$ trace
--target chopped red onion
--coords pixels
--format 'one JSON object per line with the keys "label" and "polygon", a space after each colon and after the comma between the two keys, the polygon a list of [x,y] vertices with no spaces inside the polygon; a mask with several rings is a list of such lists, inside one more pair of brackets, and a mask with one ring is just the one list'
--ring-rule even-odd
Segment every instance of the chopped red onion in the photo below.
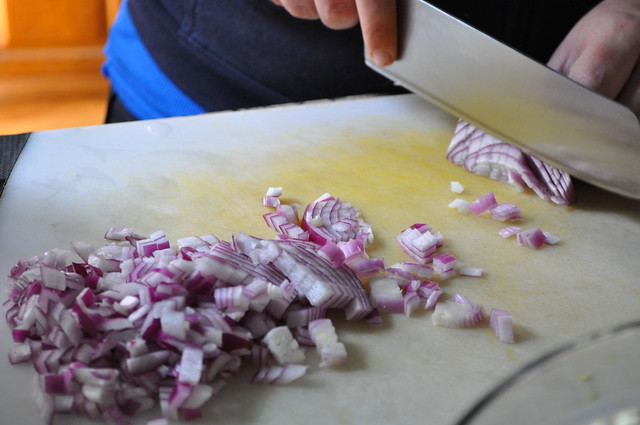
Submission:
{"label": "chopped red onion", "polygon": [[[445,326],[473,326],[483,320],[484,310],[459,295],[447,303],[439,302],[443,294],[437,282],[430,281],[435,271],[442,280],[456,271],[456,259],[450,254],[436,254],[444,242],[442,234],[419,222],[399,234],[398,243],[414,260],[386,267],[382,258],[368,258],[366,247],[373,239],[371,228],[356,208],[326,193],[307,207],[300,222],[296,205],[279,204],[265,216],[266,224],[280,234],[276,240],[259,239],[239,232],[228,243],[210,235],[181,238],[174,250],[163,232],[155,232],[145,238],[125,228],[112,227],[106,235],[112,242],[97,249],[78,241],[71,245],[83,262],[69,263],[70,250],[51,250],[43,255],[18,262],[10,272],[5,316],[17,345],[8,353],[11,363],[30,361],[41,376],[38,400],[47,422],[58,412],[77,413],[123,425],[134,414],[149,409],[157,398],[164,416],[156,421],[200,418],[203,404],[213,397],[247,360],[261,367],[251,382],[263,384],[286,384],[306,374],[305,348],[315,346],[321,357],[320,367],[333,367],[346,362],[347,353],[325,311],[340,308],[348,320],[364,320],[371,325],[382,323],[381,311],[410,315],[421,305],[434,311],[433,322]],[[265,196],[279,197],[282,192],[269,190]],[[481,269],[468,269],[465,274],[481,274]],[[368,281],[370,292],[362,285]]]}
{"label": "chopped red onion", "polygon": [[561,240],[561,238],[556,235],[553,234],[545,231],[543,231],[543,233],[545,237],[545,243],[549,245],[554,245],[558,244]]}
{"label": "chopped red onion", "polygon": [[491,217],[497,220],[502,221],[520,221],[523,219],[522,214],[520,208],[515,205],[507,203],[503,203],[496,206],[490,210]]}
{"label": "chopped red onion", "polygon": [[330,319],[326,318],[313,320],[308,327],[310,337],[314,344],[321,358],[320,367],[333,367],[341,365],[345,363],[347,358],[347,352],[343,343],[339,342],[335,328]]}
{"label": "chopped red onion", "polygon": [[251,383],[265,385],[286,385],[300,378],[305,375],[308,368],[306,365],[289,364],[287,365],[265,367],[259,370],[253,378]]}
{"label": "chopped red onion", "polygon": [[452,301],[439,302],[436,306],[432,318],[433,324],[439,326],[455,328],[476,326],[484,320],[484,310],[482,306],[473,303],[463,296],[457,294]]}
{"label": "chopped red onion", "polygon": [[449,253],[443,253],[433,257],[433,266],[434,270],[440,277],[440,279],[446,279],[455,275],[455,270],[457,263],[456,257]]}
{"label": "chopped red onion", "polygon": [[497,338],[501,341],[507,343],[514,343],[514,337],[512,321],[512,315],[508,312],[504,310],[496,309],[492,309],[490,316],[490,325],[494,332]]}
{"label": "chopped red onion", "polygon": [[406,229],[400,234],[397,236],[396,241],[407,254],[416,261],[420,263],[426,263],[430,261],[435,253],[438,245],[438,240],[431,232],[428,228],[420,227],[414,227],[415,225]]}
{"label": "chopped red onion", "polygon": [[263,198],[263,205],[269,207],[276,207],[280,205],[280,201],[279,197],[281,196],[283,192],[282,187],[269,187],[266,193]]}
{"label": "chopped red onion", "polygon": [[450,184],[450,190],[455,193],[461,194],[464,190],[464,185],[463,185],[459,182],[455,181],[451,181]]}
{"label": "chopped red onion", "polygon": [[302,363],[305,359],[304,351],[300,348],[298,343],[293,336],[289,328],[285,326],[280,326],[270,330],[263,338],[263,342],[280,365]]}
{"label": "chopped red onion", "polygon": [[483,195],[468,205],[470,211],[475,215],[480,215],[485,212],[494,209],[498,204],[495,197],[494,192],[490,192],[484,195]]}
{"label": "chopped red onion", "polygon": [[521,227],[515,226],[509,226],[502,229],[498,232],[501,237],[506,238],[513,236],[522,231]]}
{"label": "chopped red onion", "polygon": [[395,279],[384,277],[380,277],[369,280],[369,285],[371,293],[371,297],[374,305],[379,311],[395,313],[401,313],[405,311],[404,298],[402,292]]}
{"label": "chopped red onion", "polygon": [[467,214],[471,211],[469,207],[469,202],[462,199],[457,198],[448,205],[449,208],[456,209],[461,213],[463,214]]}
{"label": "chopped red onion", "polygon": [[475,267],[460,267],[458,271],[458,274],[462,276],[477,277],[481,277],[485,271],[481,268]]}
{"label": "chopped red onion", "polygon": [[535,249],[538,249],[543,246],[546,242],[546,237],[540,228],[531,228],[517,233],[517,238],[518,244],[524,246],[528,246]]}

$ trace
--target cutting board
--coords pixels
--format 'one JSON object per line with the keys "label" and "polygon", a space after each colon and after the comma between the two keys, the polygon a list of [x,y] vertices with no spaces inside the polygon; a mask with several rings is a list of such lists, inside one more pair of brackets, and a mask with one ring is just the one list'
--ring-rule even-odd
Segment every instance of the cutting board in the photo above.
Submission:
{"label": "cutting board", "polygon": [[[474,329],[450,329],[432,326],[430,312],[386,316],[381,328],[337,320],[338,334],[350,353],[347,365],[337,370],[319,369],[312,353],[308,375],[294,384],[279,388],[249,385],[251,370],[240,374],[205,408],[205,416],[193,424],[371,424],[410,423],[451,424],[489,389],[532,359],[584,333],[640,317],[640,204],[577,182],[578,203],[573,206],[559,206],[539,199],[536,195],[469,173],[445,160],[445,153],[456,119],[411,95],[346,99],[188,117],[34,133],[18,161],[0,202],[0,268],[5,275],[16,261],[80,240],[101,246],[103,233],[112,225],[129,226],[141,234],[163,229],[171,239],[211,233],[225,240],[238,231],[265,238],[275,236],[264,224],[262,198],[268,186],[283,186],[283,201],[305,204],[328,192],[357,206],[374,229],[375,240],[369,254],[384,257],[388,265],[408,259],[396,245],[395,236],[412,223],[426,222],[445,236],[444,250],[457,256],[461,264],[485,269],[481,278],[457,277],[441,283],[448,296],[459,293],[486,307],[510,310],[514,318],[516,344],[503,344],[495,338],[486,323]],[[538,226],[562,238],[561,243],[538,250],[518,246],[514,239],[504,239],[496,233],[505,225],[486,216],[463,215],[447,207],[454,198],[472,200],[492,190],[499,201],[519,204],[524,214],[523,228]],[[12,345],[5,323],[0,329],[0,424],[39,424],[31,394],[34,371],[30,365],[10,366],[5,356]],[[449,183],[455,179],[467,188],[461,195],[450,192]],[[80,418],[61,417],[56,423],[75,424],[86,423]],[[136,420],[141,424],[158,412]]]}

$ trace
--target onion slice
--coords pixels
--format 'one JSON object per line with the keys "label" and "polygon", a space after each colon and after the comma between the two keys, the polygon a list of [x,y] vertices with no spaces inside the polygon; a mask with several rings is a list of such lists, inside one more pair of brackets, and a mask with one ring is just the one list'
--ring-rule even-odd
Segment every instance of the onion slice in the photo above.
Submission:
{"label": "onion slice", "polygon": [[481,323],[484,319],[485,315],[483,307],[470,301],[464,296],[457,294],[452,301],[447,301],[438,303],[432,316],[433,325],[454,328],[458,328],[475,326]]}
{"label": "onion slice", "polygon": [[528,186],[541,198],[560,204],[568,204],[575,201],[575,193],[570,175],[547,164],[516,146],[506,143],[462,120],[459,120],[447,151],[447,159],[473,173],[508,183],[521,190]]}
{"label": "onion slice", "polygon": [[494,332],[496,336],[500,341],[511,344],[514,343],[514,337],[512,321],[513,319],[511,314],[505,310],[497,309],[492,309],[490,315],[490,325]]}

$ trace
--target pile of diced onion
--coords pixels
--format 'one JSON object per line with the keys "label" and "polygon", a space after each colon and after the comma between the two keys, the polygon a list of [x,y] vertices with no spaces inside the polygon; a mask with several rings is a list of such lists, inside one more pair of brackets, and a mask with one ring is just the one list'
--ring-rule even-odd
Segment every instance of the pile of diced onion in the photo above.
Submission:
{"label": "pile of diced onion", "polygon": [[[345,363],[348,354],[327,312],[341,309],[346,319],[380,324],[383,312],[410,314],[418,308],[433,309],[432,320],[435,325],[454,327],[478,326],[485,318],[483,307],[458,294],[444,302],[438,282],[456,275],[482,276],[481,268],[458,267],[456,257],[442,250],[443,236],[426,224],[413,224],[399,234],[396,241],[411,259],[388,267],[382,258],[370,258],[365,248],[373,239],[372,227],[364,221],[358,209],[326,193],[300,212],[297,205],[280,203],[281,188],[269,188],[262,203],[272,210],[264,216],[265,222],[278,233],[274,239],[260,239],[240,232],[225,242],[212,235],[182,238],[174,248],[162,231],[143,237],[128,229],[113,227],[106,232],[107,245],[97,248],[82,242],[72,242],[72,250],[54,249],[39,256],[17,262],[10,273],[5,317],[16,343],[8,357],[12,364],[31,361],[38,374],[37,400],[45,423],[51,424],[56,414],[76,413],[117,425],[129,425],[133,416],[159,404],[162,416],[148,423],[158,425],[201,417],[203,405],[214,397],[243,365],[254,365],[253,384],[287,384],[306,375],[309,365],[306,350],[315,349],[320,357],[319,367],[334,367]],[[493,309],[489,321],[500,341],[513,342],[512,318],[507,311]]]}

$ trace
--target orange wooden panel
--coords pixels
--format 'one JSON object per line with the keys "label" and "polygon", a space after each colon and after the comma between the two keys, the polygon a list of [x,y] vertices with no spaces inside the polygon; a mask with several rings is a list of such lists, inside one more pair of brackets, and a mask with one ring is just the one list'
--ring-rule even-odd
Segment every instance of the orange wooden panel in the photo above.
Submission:
{"label": "orange wooden panel", "polygon": [[106,21],[107,27],[110,27],[115,19],[121,3],[121,0],[105,0],[106,14]]}
{"label": "orange wooden panel", "polygon": [[4,47],[32,47],[77,46],[103,44],[106,36],[107,29],[105,0],[0,0],[0,5],[4,10],[6,17],[4,28],[0,28],[0,42],[4,41]]}

